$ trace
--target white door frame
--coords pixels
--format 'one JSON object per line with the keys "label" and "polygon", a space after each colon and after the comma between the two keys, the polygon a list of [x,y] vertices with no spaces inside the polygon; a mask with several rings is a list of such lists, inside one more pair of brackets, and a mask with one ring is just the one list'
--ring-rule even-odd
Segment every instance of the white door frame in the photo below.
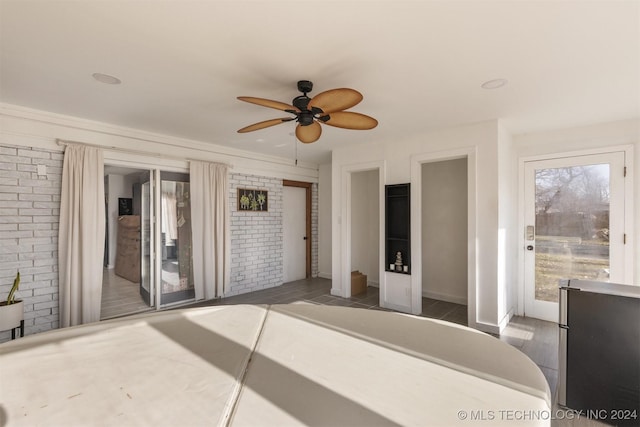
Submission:
{"label": "white door frame", "polygon": [[467,311],[468,321],[468,327],[477,328],[477,271],[478,267],[477,248],[478,237],[477,233],[476,186],[476,146],[458,149],[441,151],[429,153],[424,153],[411,156],[411,253],[414,260],[412,264],[411,287],[412,313],[417,314],[421,313],[422,293],[422,195],[422,164],[463,158],[467,158],[467,187],[468,207],[467,212],[468,224],[468,251],[467,255],[468,269]]}
{"label": "white door frame", "polygon": [[618,152],[624,152],[626,175],[624,182],[624,214],[625,218],[624,231],[626,235],[626,242],[624,250],[624,283],[634,284],[634,222],[633,218],[634,208],[634,146],[629,144],[599,148],[556,153],[549,153],[531,156],[526,156],[518,158],[518,186],[519,190],[518,205],[518,281],[517,314],[521,316],[525,314],[525,297],[526,293],[525,286],[525,222],[525,166],[527,162],[603,154]]}
{"label": "white door frame", "polygon": [[379,277],[380,295],[383,295],[386,288],[386,282],[384,276],[384,227],[385,221],[384,202],[384,189],[386,178],[384,161],[371,162],[345,165],[342,167],[341,174],[342,187],[341,192],[341,215],[342,219],[341,224],[341,244],[343,261],[341,264],[341,273],[342,283],[341,296],[345,298],[351,298],[351,215],[352,211],[351,204],[351,179],[352,173],[377,170],[379,177],[379,237]]}

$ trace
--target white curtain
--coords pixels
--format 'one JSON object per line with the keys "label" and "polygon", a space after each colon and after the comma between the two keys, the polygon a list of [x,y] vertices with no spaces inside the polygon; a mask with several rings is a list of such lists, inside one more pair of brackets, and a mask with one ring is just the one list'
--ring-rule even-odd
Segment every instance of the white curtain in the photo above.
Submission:
{"label": "white curtain", "polygon": [[59,281],[59,310],[60,326],[64,327],[99,321],[100,317],[105,227],[104,167],[102,150],[97,148],[71,144],[66,147],[64,156],[62,182],[58,249]]}
{"label": "white curtain", "polygon": [[230,252],[228,169],[226,165],[194,161],[190,161],[191,212],[193,251],[192,250],[195,294],[196,300],[205,299],[210,299],[223,296],[230,277],[230,269],[229,264]]}

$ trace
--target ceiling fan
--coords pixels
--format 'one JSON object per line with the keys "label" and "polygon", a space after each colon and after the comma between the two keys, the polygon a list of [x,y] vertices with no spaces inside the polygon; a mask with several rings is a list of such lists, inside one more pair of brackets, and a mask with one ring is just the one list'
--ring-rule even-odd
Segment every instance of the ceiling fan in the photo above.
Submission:
{"label": "ceiling fan", "polygon": [[304,94],[293,98],[292,105],[267,99],[241,96],[236,99],[243,101],[280,110],[293,114],[295,116],[267,120],[247,126],[237,131],[239,133],[244,133],[262,129],[282,123],[292,121],[298,122],[295,133],[298,140],[304,143],[311,143],[318,140],[322,132],[320,123],[346,129],[367,130],[376,127],[378,123],[376,119],[359,113],[344,111],[358,104],[363,98],[362,94],[353,89],[345,88],[334,89],[322,92],[310,98],[306,95],[313,89],[312,81],[302,80],[297,83],[297,89]]}

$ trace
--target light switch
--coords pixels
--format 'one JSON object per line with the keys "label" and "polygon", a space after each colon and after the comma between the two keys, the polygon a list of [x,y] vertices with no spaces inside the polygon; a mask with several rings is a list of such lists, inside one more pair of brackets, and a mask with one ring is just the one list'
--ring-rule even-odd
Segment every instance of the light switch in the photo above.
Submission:
{"label": "light switch", "polygon": [[39,164],[41,165],[37,165],[37,172],[38,176],[46,176],[46,165]]}

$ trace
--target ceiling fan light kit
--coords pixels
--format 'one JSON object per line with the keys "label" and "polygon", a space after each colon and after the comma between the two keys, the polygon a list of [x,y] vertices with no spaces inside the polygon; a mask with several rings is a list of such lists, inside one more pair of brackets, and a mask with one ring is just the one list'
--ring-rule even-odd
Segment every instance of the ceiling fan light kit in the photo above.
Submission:
{"label": "ceiling fan light kit", "polygon": [[268,120],[250,125],[238,130],[238,133],[244,133],[266,128],[285,122],[294,121],[298,122],[295,133],[296,137],[303,143],[311,143],[317,141],[321,135],[322,131],[321,123],[339,128],[361,130],[374,129],[378,123],[376,119],[359,113],[344,111],[360,103],[364,96],[354,89],[344,88],[334,89],[322,92],[312,98],[306,95],[313,90],[313,83],[305,79],[297,82],[297,88],[303,94],[294,98],[291,105],[277,101],[261,98],[241,96],[237,98],[242,101],[287,112],[295,116]]}

